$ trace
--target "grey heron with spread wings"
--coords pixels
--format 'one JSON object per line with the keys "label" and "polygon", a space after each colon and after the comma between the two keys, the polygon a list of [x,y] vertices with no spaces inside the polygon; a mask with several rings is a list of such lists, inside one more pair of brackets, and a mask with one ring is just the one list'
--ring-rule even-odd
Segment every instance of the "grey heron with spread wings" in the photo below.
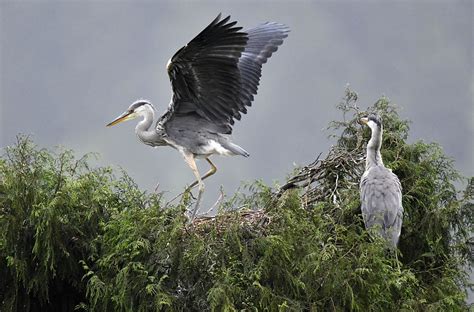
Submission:
{"label": "grey heron with spread wings", "polygon": [[360,194],[362,215],[367,229],[373,228],[386,240],[390,247],[396,248],[401,232],[403,214],[402,199],[402,190],[400,182],[397,176],[389,169],[384,166],[380,150],[381,149],[383,128],[382,121],[380,117],[376,115],[371,115],[360,120],[360,121],[371,129],[371,137],[367,145],[367,154],[365,170],[360,182]]}
{"label": "grey heron with spread wings", "polygon": [[[241,31],[242,27],[236,27],[236,22],[229,22],[230,16],[222,19],[220,14],[209,25],[185,46],[178,50],[168,62],[167,69],[172,86],[173,94],[167,111],[157,120],[156,125],[152,127],[154,120],[154,108],[148,100],[137,100],[121,115],[106,126],[112,126],[126,120],[143,117],[136,127],[136,133],[141,142],[151,146],[170,146],[178,150],[197,178],[189,187],[199,186],[199,194],[191,218],[193,220],[198,209],[204,187],[203,180],[215,173],[217,169],[209,157],[213,154],[250,156],[243,148],[231,142],[230,136],[235,119],[240,120],[241,114],[245,114],[257,93],[262,67],[288,35],[289,28],[282,24],[268,22],[246,31]],[[201,177],[195,162],[196,158],[205,158],[210,166],[210,170]]]}

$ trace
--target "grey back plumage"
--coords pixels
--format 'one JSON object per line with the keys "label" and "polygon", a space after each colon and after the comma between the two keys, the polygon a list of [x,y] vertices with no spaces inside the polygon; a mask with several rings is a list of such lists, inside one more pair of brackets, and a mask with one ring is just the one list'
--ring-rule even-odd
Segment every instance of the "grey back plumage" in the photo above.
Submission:
{"label": "grey back plumage", "polygon": [[398,244],[399,237],[401,232],[403,214],[402,199],[402,191],[400,182],[397,176],[388,169],[383,166],[375,166],[368,169],[362,177],[360,184],[360,191],[361,209],[365,225],[367,229],[374,229],[394,247]]}

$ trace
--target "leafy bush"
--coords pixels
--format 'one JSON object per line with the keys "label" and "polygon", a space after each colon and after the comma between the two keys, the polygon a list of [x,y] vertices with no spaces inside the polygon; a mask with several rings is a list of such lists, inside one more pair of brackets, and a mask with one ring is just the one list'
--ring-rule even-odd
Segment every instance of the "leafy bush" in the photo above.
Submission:
{"label": "leafy bush", "polygon": [[470,284],[462,268],[472,264],[473,258],[468,239],[473,230],[472,179],[465,194],[457,193],[454,184],[460,177],[438,145],[421,142],[407,143],[409,123],[399,118],[395,107],[383,97],[370,109],[382,114],[385,126],[383,153],[385,164],[399,176],[403,186],[405,213],[399,255],[394,257],[380,240],[370,238],[364,228],[359,209],[358,181],[363,167],[364,144],[370,134],[356,123],[362,113],[355,104],[356,94],[348,90],[345,101],[338,107],[344,111],[344,121],[332,123],[330,128],[338,141],[327,157],[301,169],[282,188],[274,190],[259,181],[248,186],[251,195],[238,194],[220,205],[220,212],[216,217],[199,219],[190,226],[183,214],[191,200],[186,193],[179,204],[164,206],[159,195],[143,193],[125,174],[117,180],[109,168],[89,168],[87,158],[76,160],[68,150],[55,154],[36,148],[27,138],[20,138],[16,146],[7,149],[0,163],[0,225],[3,230],[0,235],[0,311],[70,310],[111,311],[233,311],[241,310],[264,311],[462,311],[467,310],[465,290]]}
{"label": "leafy bush", "polygon": [[95,251],[91,242],[102,233],[102,226],[115,211],[136,205],[128,200],[128,185],[122,181],[115,181],[109,168],[89,168],[88,159],[91,155],[75,159],[71,150],[62,150],[57,153],[51,153],[44,149],[39,149],[26,137],[20,136],[15,146],[7,148],[0,162],[0,250],[0,311],[37,311],[42,307],[47,310],[73,310],[78,303],[85,299],[86,288],[82,278],[85,272],[80,262],[89,258]]}

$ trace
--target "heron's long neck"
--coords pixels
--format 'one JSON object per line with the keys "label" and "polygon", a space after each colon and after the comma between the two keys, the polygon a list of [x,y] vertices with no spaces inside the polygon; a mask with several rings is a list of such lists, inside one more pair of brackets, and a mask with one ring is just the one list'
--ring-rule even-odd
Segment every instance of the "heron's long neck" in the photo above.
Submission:
{"label": "heron's long neck", "polygon": [[371,138],[368,143],[367,148],[366,169],[375,166],[383,165],[382,157],[380,152],[382,141],[382,133],[383,131],[381,127],[373,127],[376,129],[372,129],[372,133]]}
{"label": "heron's long neck", "polygon": [[157,134],[154,128],[150,130],[151,125],[153,124],[154,118],[154,112],[152,109],[148,109],[140,113],[140,115],[144,118],[137,125],[135,129],[135,131],[140,140],[144,142],[145,143],[151,143],[155,142],[157,138]]}

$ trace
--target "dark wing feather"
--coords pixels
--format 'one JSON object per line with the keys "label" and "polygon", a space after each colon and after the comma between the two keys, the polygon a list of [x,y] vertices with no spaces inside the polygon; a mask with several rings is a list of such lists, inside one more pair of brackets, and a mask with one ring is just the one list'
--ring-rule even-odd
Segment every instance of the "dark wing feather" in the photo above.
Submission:
{"label": "dark wing feather", "polygon": [[262,66],[283,41],[289,31],[288,27],[275,23],[266,23],[251,29],[247,32],[242,32],[240,27],[234,27],[237,22],[229,22],[230,15],[221,21],[219,15],[214,21],[184,47],[179,50],[172,58],[168,67],[168,71],[172,85],[174,95],[166,118],[193,113],[223,128],[223,133],[231,133],[231,126],[235,119],[241,119],[241,113],[246,113],[246,106],[250,106],[254,96],[257,92]]}
{"label": "dark wing feather", "polygon": [[220,15],[199,34],[184,47],[179,50],[172,58],[168,68],[168,73],[172,84],[173,92],[172,109],[174,114],[183,114],[195,112],[207,120],[221,123],[229,120],[236,110],[234,102],[240,91],[240,75],[237,65],[248,39],[246,33],[240,31],[241,27],[234,27],[236,22],[229,22],[230,16],[220,21]]}

